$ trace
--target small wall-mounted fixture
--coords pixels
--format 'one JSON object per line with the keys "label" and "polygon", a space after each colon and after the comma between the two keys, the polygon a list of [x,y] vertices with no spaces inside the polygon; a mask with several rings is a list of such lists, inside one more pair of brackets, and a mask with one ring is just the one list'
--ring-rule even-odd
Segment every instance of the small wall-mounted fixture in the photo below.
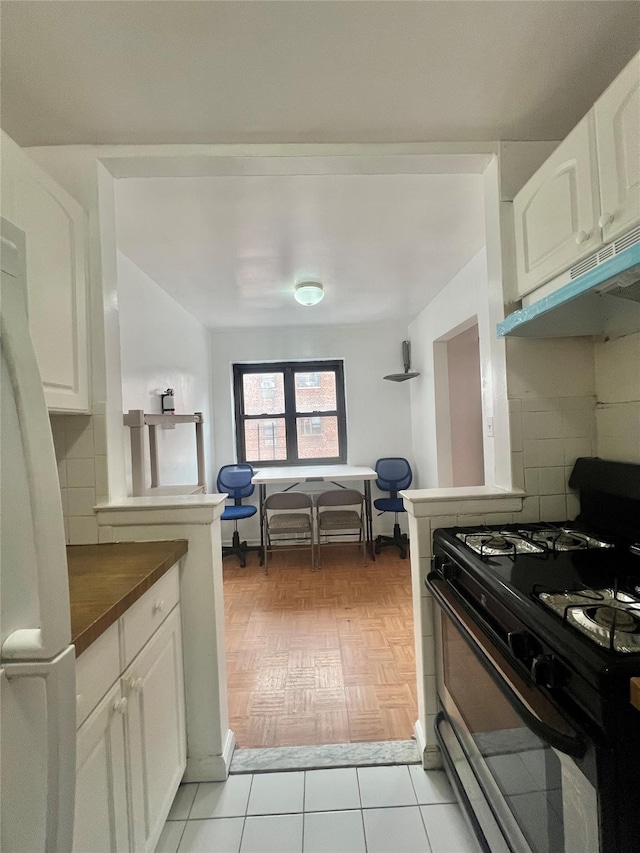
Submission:
{"label": "small wall-mounted fixture", "polygon": [[294,297],[300,304],[307,306],[312,306],[317,304],[323,299],[324,293],[322,284],[318,282],[306,281],[300,283],[295,286]]}
{"label": "small wall-mounted fixture", "polygon": [[166,391],[161,394],[161,410],[163,414],[175,414],[175,407],[174,390],[171,388],[167,388]]}
{"label": "small wall-mounted fixture", "polygon": [[383,379],[396,382],[400,382],[420,376],[419,372],[410,372],[410,341],[402,341],[402,349],[404,372],[402,373],[390,374],[383,377]]}

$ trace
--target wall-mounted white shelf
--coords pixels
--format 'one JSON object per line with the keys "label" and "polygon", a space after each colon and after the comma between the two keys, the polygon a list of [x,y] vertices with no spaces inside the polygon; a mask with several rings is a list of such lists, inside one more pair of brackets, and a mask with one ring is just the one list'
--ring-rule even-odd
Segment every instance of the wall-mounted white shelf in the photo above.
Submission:
{"label": "wall-mounted white shelf", "polygon": [[[132,491],[133,497],[206,493],[206,482],[203,427],[204,420],[201,412],[190,414],[147,414],[142,410],[129,410],[124,416],[124,425],[130,427],[130,437],[132,468]],[[162,486],[159,481],[159,471],[157,433],[157,427],[178,424],[194,424],[198,475],[198,483],[194,484]],[[151,484],[148,489],[145,484],[144,463],[144,428],[148,427]]]}

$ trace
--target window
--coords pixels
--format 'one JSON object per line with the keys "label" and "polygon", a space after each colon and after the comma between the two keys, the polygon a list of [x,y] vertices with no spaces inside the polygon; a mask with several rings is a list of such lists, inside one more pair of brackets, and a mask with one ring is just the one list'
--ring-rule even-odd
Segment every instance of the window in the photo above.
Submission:
{"label": "window", "polygon": [[347,448],[343,366],[342,361],[320,361],[316,362],[289,362],[262,364],[239,364],[233,366],[237,446],[238,460],[258,464],[333,463],[346,461]]}

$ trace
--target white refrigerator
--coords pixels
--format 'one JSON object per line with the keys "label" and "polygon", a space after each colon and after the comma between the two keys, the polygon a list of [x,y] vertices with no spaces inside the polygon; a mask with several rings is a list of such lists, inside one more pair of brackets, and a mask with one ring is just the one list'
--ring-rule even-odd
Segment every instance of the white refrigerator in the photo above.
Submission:
{"label": "white refrigerator", "polygon": [[0,698],[1,706],[0,729],[0,849],[5,853],[67,852],[72,849],[75,788],[75,658],[71,638],[67,566],[61,501],[52,436],[39,373],[27,323],[26,263],[24,234],[5,220],[0,220],[0,262],[1,266],[0,313],[1,352],[0,401]]}

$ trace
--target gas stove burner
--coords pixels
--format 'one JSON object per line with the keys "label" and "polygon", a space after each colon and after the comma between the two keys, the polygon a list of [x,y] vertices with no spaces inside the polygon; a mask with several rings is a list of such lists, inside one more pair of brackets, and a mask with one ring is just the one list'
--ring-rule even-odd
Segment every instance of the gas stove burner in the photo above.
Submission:
{"label": "gas stove burner", "polygon": [[587,611],[587,614],[599,625],[605,628],[618,630],[628,632],[632,632],[638,629],[638,622],[632,613],[621,609],[617,607],[607,606],[602,606]]}
{"label": "gas stove burner", "polygon": [[539,599],[565,620],[602,647],[618,652],[627,653],[640,652],[640,598],[612,589],[600,589],[558,593],[540,593]]}
{"label": "gas stove burner", "polygon": [[492,536],[485,540],[484,539],[484,543],[485,548],[491,548],[506,551],[513,550],[513,544],[507,541],[504,537],[500,536]]}
{"label": "gas stove burner", "polygon": [[578,548],[584,546],[584,540],[568,533],[562,533],[554,540],[556,546],[562,548]]}
{"label": "gas stove burner", "polygon": [[463,542],[476,553],[483,557],[506,555],[512,557],[521,553],[544,553],[544,548],[522,536],[519,532],[504,530],[479,530],[475,529],[465,533],[456,533],[457,538]]}
{"label": "gas stove burner", "polygon": [[531,530],[524,529],[522,533],[536,542],[543,543],[550,551],[562,551],[585,550],[595,548],[608,548],[615,547],[611,544],[591,534],[576,530],[568,526],[559,526],[542,524]]}

